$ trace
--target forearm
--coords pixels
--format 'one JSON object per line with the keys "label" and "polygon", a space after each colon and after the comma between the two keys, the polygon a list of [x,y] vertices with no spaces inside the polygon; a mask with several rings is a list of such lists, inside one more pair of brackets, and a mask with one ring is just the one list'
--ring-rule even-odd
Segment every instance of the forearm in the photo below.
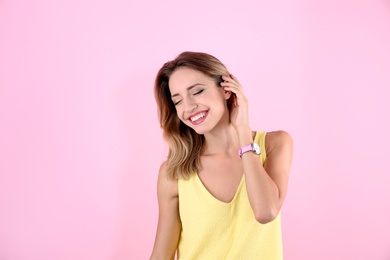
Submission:
{"label": "forearm", "polygon": [[272,179],[267,173],[262,165],[258,155],[251,153],[245,153],[242,157],[244,172],[246,187],[250,204],[257,220],[262,223],[266,223],[273,220],[279,212],[281,207],[281,200],[278,187]]}
{"label": "forearm", "polygon": [[[258,221],[262,223],[266,223],[274,219],[280,211],[282,201],[278,187],[276,184],[266,171],[261,162],[257,154],[249,152],[244,154],[243,154],[241,159],[243,165],[245,181],[249,200],[255,216]],[[240,148],[253,142],[252,131],[248,127],[239,129],[237,131]]]}
{"label": "forearm", "polygon": [[[180,234],[180,228],[181,228],[178,224],[163,226],[159,224],[156,236],[154,247],[151,255],[150,260],[172,260],[174,259]],[[163,223],[166,224],[168,223]]]}

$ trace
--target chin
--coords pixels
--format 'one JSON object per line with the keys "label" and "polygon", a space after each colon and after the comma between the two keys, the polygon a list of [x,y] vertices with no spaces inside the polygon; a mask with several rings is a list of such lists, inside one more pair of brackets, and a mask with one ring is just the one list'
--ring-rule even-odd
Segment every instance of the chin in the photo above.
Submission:
{"label": "chin", "polygon": [[206,131],[202,131],[196,130],[194,129],[195,132],[200,135],[205,135],[203,134],[207,132]]}
{"label": "chin", "polygon": [[207,128],[203,126],[201,127],[197,127],[193,128],[192,126],[192,128],[196,133],[200,135],[204,135],[206,133],[211,132],[209,131],[213,130],[208,127]]}

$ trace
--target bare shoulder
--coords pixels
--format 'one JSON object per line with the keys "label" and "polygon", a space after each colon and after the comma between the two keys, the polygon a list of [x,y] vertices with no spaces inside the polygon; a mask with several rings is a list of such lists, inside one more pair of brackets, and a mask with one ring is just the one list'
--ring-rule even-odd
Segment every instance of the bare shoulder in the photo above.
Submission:
{"label": "bare shoulder", "polygon": [[277,131],[267,132],[265,139],[266,148],[267,154],[269,154],[274,151],[277,150],[286,150],[291,152],[292,154],[293,144],[293,140],[291,136],[288,132],[281,130]]}
{"label": "bare shoulder", "polygon": [[158,178],[157,190],[158,188],[158,196],[161,197],[161,196],[167,198],[174,198],[178,196],[178,182],[176,178],[172,178],[172,177],[168,175],[168,166],[166,161],[161,164],[159,171]]}

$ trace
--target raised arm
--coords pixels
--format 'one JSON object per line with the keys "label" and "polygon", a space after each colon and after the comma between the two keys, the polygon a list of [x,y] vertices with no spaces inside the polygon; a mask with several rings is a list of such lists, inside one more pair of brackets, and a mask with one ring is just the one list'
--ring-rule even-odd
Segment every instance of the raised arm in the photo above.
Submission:
{"label": "raised arm", "polygon": [[176,179],[169,178],[166,171],[166,163],[163,163],[160,168],[157,187],[159,210],[159,219],[153,251],[150,260],[159,260],[174,259],[175,254],[180,235],[181,227],[181,223],[179,215],[178,196],[178,184]]}
{"label": "raised arm", "polygon": [[[266,138],[266,147],[267,157],[264,168],[257,155],[253,153],[243,153],[242,160],[247,190],[250,203],[256,219],[261,223],[266,223],[271,221],[278,215],[283,203],[287,190],[288,179],[293,156],[293,142],[291,136],[287,133],[282,131],[267,133]],[[235,94],[234,102],[230,114],[230,119],[237,132],[240,148],[253,142],[253,137],[252,132],[249,126],[248,115],[248,101],[243,92],[241,85],[235,76],[230,75],[230,77],[222,76],[224,81],[220,84],[226,91],[230,91]]]}
{"label": "raised arm", "polygon": [[[264,168],[257,155],[253,153],[245,153],[242,157],[249,200],[257,220],[261,223],[266,223],[272,221],[279,213],[283,204],[287,192],[288,180],[293,157],[293,141],[289,134],[283,131],[267,133],[265,142],[267,157]],[[251,139],[247,141],[243,141],[242,143],[250,143]]]}

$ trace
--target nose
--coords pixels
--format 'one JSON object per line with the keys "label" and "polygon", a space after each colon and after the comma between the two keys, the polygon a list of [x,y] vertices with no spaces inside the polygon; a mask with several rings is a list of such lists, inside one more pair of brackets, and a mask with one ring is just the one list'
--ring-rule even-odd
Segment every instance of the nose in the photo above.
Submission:
{"label": "nose", "polygon": [[194,102],[194,100],[190,98],[187,99],[182,101],[184,101],[185,112],[186,110],[186,112],[190,112],[194,111],[194,109],[198,106],[196,102]]}

